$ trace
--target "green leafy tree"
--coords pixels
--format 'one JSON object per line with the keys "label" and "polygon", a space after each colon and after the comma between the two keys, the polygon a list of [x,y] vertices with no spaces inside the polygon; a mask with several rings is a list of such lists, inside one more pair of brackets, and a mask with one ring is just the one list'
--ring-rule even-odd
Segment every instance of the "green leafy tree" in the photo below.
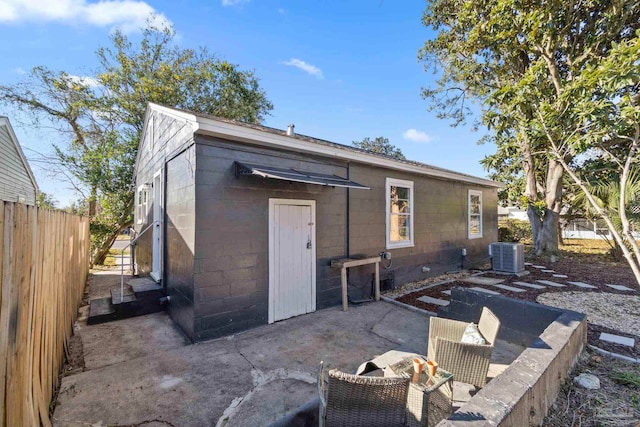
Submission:
{"label": "green leafy tree", "polygon": [[405,158],[401,150],[393,145],[389,142],[388,138],[382,137],[377,137],[373,140],[367,137],[360,141],[353,141],[352,144],[355,147],[368,151],[375,153],[380,154],[398,159],[404,160]]}
{"label": "green leafy tree", "polygon": [[36,202],[36,206],[40,208],[51,209],[56,209],[58,201],[51,195],[47,193],[39,191],[37,195]]}
{"label": "green leafy tree", "polygon": [[[520,192],[526,206],[531,225],[535,252],[555,254],[558,248],[558,223],[562,203],[564,174],[570,171],[582,171],[581,157],[600,142],[589,135],[594,125],[588,105],[595,97],[606,103],[614,102],[624,91],[621,86],[605,90],[595,83],[594,69],[604,66],[613,79],[626,75],[622,67],[637,63],[637,58],[631,59],[619,48],[637,37],[635,33],[640,21],[640,5],[636,2],[574,1],[556,1],[525,4],[508,0],[482,1],[456,0],[448,2],[437,1],[429,2],[423,16],[423,23],[438,32],[434,38],[426,42],[418,55],[427,69],[437,71],[440,77],[434,85],[423,90],[423,95],[440,117],[452,120],[454,125],[463,123],[472,115],[471,102],[480,106],[480,116],[474,124],[487,126],[490,132],[484,141],[496,143],[496,153],[486,158],[483,164],[493,172],[493,178],[512,183],[506,189],[512,199]],[[600,129],[608,134],[612,129],[601,115]],[[614,58],[625,63],[609,61]]]}
{"label": "green leafy tree", "polygon": [[80,78],[63,71],[55,72],[43,66],[34,68],[26,80],[13,86],[0,86],[0,102],[11,104],[29,113],[37,125],[44,121],[52,124],[64,135],[68,135],[68,145],[53,147],[61,164],[74,181],[80,183],[88,203],[88,213],[91,219],[92,249],[92,261],[99,264],[103,262],[109,248],[120,232],[131,224],[134,204],[133,179],[133,168],[142,131],[147,102],[152,102],[241,121],[255,123],[260,122],[273,107],[252,72],[240,70],[237,65],[218,59],[204,48],[198,50],[183,48],[175,44],[175,30],[167,27],[158,28],[150,24],[143,31],[141,41],[135,44],[122,32],[116,31],[111,37],[111,46],[99,48],[96,52],[100,65],[92,78]]}

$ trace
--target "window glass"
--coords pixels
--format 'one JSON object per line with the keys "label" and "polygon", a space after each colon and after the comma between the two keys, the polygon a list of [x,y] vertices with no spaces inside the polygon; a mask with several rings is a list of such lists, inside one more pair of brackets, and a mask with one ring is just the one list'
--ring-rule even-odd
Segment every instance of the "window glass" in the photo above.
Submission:
{"label": "window glass", "polygon": [[482,192],[479,191],[469,190],[468,199],[468,238],[482,238]]}
{"label": "window glass", "polygon": [[413,245],[413,232],[412,228],[413,224],[412,211],[413,199],[413,182],[398,180],[387,178],[387,219],[387,248],[405,247]]}

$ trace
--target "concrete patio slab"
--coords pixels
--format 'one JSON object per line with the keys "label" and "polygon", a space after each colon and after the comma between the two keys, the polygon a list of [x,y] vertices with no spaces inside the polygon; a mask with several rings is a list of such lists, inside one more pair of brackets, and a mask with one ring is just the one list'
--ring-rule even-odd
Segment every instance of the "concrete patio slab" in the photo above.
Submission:
{"label": "concrete patio slab", "polygon": [[[185,345],[185,340],[164,312],[101,325],[88,326],[80,322],[75,329],[85,347],[86,371],[63,377],[53,416],[54,426],[120,425],[173,426],[265,426],[316,396],[316,378],[320,360],[324,361],[326,367],[352,372],[363,362],[392,349],[425,354],[429,327],[429,316],[385,302],[374,302],[350,307],[347,313],[336,307],[256,328],[236,335],[192,345]],[[497,340],[488,376],[497,375],[521,353],[524,348]]]}
{"label": "concrete patio slab", "polygon": [[505,290],[518,293],[525,292],[526,292],[524,289],[518,288],[512,286],[497,284],[499,285],[494,285],[494,286],[499,288]]}
{"label": "concrete patio slab", "polygon": [[623,291],[633,291],[634,289],[621,285],[611,284],[607,284],[605,285],[616,290]]}
{"label": "concrete patio slab", "polygon": [[546,273],[555,273],[555,270],[546,269],[542,269],[544,270],[541,270],[541,272]]}
{"label": "concrete patio slab", "polygon": [[512,283],[514,284],[534,289],[543,289],[547,286],[535,284],[526,282],[518,281],[516,281]]}
{"label": "concrete patio slab", "polygon": [[[179,425],[216,425],[223,417],[237,425],[266,425],[310,399],[315,392],[315,380],[319,362],[323,359],[327,367],[336,367],[352,373],[361,362],[392,349],[424,353],[428,335],[429,317],[388,303],[379,302],[351,307],[347,313],[336,307],[257,328],[237,335],[185,347],[182,335],[143,333],[138,331],[167,330],[167,314],[160,313],[117,322],[125,334],[133,335],[119,343],[109,337],[115,332],[100,325],[81,327],[78,333],[93,349],[87,371],[63,378],[54,417],[55,425],[63,426],[75,423],[114,425],[134,425],[153,420]],[[100,333],[104,333],[101,351],[96,343]],[[261,401],[263,410],[251,411]]]}
{"label": "concrete patio slab", "polygon": [[553,274],[553,277],[558,278],[568,278],[568,276],[563,274]]}
{"label": "concrete patio slab", "polygon": [[451,290],[446,290],[444,291],[441,292],[446,295],[451,296]]}
{"label": "concrete patio slab", "polygon": [[605,333],[601,333],[599,337],[600,340],[609,342],[626,346],[631,347],[635,347],[635,341],[633,338],[625,337],[613,334]]}
{"label": "concrete patio slab", "polygon": [[[91,370],[142,357],[166,350],[182,347],[189,344],[189,342],[165,313],[155,313],[149,315],[95,325],[78,324],[75,333],[81,335],[82,339],[86,369]],[[147,345],[150,337],[153,342],[153,348]]]}
{"label": "concrete patio slab", "polygon": [[592,289],[596,289],[597,287],[583,282],[577,281],[567,281],[569,284],[583,288]]}
{"label": "concrete patio slab", "polygon": [[427,296],[424,296],[417,299],[420,301],[428,304],[432,304],[441,306],[445,306],[449,305],[449,301],[439,299]]}
{"label": "concrete patio slab", "polygon": [[497,284],[502,283],[506,280],[504,279],[500,279],[490,278],[478,276],[471,276],[459,279],[459,280],[463,282],[481,285],[493,285]]}
{"label": "concrete patio slab", "polygon": [[477,287],[475,287],[470,288],[470,289],[481,292],[494,295],[498,295],[501,293],[494,291],[483,288]]}
{"label": "concrete patio slab", "polygon": [[537,280],[537,282],[541,283],[548,286],[555,287],[565,287],[565,285],[553,281],[545,280]]}
{"label": "concrete patio slab", "polygon": [[545,269],[548,267],[544,266],[538,265],[534,265],[531,267],[538,269]]}

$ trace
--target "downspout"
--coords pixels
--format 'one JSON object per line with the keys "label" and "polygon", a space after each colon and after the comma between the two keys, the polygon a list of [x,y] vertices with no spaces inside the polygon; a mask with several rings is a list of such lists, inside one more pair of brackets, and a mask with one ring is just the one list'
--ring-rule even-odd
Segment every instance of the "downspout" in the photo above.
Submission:
{"label": "downspout", "polygon": [[[350,258],[350,189],[351,188],[347,187],[346,192],[346,258]],[[346,179],[350,181],[350,163],[347,163],[347,174]]]}

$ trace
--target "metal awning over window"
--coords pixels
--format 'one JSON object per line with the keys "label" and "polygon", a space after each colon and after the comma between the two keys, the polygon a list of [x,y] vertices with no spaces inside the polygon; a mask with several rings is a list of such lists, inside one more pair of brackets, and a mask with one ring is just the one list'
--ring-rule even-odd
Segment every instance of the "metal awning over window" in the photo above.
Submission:
{"label": "metal awning over window", "polygon": [[306,172],[299,171],[291,168],[287,169],[268,166],[264,166],[235,162],[236,172],[236,176],[247,175],[252,175],[267,178],[327,186],[352,188],[357,189],[364,189],[369,190],[370,188],[350,180],[333,175],[329,175]]}

